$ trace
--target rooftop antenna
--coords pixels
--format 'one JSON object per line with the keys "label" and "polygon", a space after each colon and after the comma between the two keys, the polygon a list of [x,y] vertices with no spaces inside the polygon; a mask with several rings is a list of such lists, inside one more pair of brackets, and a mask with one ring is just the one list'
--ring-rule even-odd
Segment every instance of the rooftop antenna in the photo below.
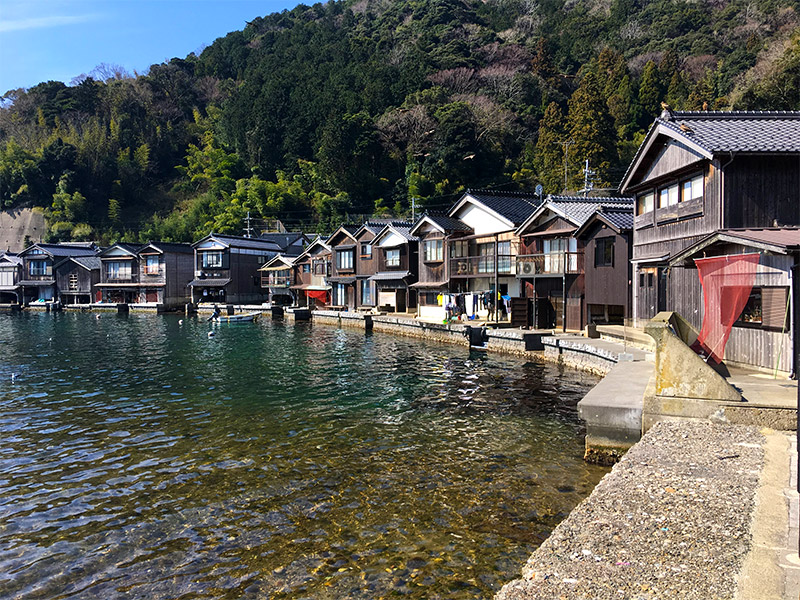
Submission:
{"label": "rooftop antenna", "polygon": [[254,237],[252,236],[253,230],[251,226],[251,217],[249,209],[247,212],[247,216],[244,220],[246,223],[245,233],[245,237],[250,238]]}
{"label": "rooftop antenna", "polygon": [[543,187],[540,183],[535,186],[535,194],[537,197],[539,201],[540,204],[543,198]]}
{"label": "rooftop antenna", "polygon": [[594,188],[594,179],[596,175],[596,171],[589,169],[589,159],[585,159],[584,176],[584,187],[578,193],[583,193],[584,197],[588,197],[589,192],[591,192]]}

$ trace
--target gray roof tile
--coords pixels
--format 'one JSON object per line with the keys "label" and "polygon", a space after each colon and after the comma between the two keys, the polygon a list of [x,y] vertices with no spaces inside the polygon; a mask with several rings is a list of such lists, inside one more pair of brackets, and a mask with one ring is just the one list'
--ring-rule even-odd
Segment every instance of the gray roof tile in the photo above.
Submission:
{"label": "gray roof tile", "polygon": [[536,195],[519,192],[503,192],[492,190],[469,190],[465,193],[477,200],[490,209],[506,218],[517,226],[521,224],[527,217],[531,215],[534,211],[542,202]]}
{"label": "gray roof tile", "polygon": [[800,111],[781,111],[749,112],[741,111],[719,112],[701,111],[703,112],[673,112],[671,118],[667,118],[668,113],[663,113],[657,121],[692,140],[710,152],[800,152]]}
{"label": "gray roof tile", "polygon": [[580,226],[598,210],[617,210],[622,211],[629,210],[631,215],[633,214],[633,198],[595,197],[569,196],[549,196],[545,199],[547,203],[565,215],[567,219]]}

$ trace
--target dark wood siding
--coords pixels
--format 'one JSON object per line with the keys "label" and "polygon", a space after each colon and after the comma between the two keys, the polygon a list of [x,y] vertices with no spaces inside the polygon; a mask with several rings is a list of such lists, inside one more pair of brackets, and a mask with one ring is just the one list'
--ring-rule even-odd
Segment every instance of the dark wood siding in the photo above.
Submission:
{"label": "dark wood siding", "polygon": [[[585,304],[589,304],[622,306],[625,318],[630,317],[630,289],[629,282],[631,278],[630,257],[630,233],[618,234],[606,226],[598,224],[584,234],[581,238],[584,244],[585,286]],[[614,257],[613,266],[596,266],[595,256],[597,247],[597,239],[613,238],[614,248]]]}
{"label": "dark wood siding", "polygon": [[780,156],[760,156],[744,155],[735,157],[731,163],[725,167],[724,174],[725,205],[724,220],[724,228],[748,228],[793,225],[800,225],[800,155]]}

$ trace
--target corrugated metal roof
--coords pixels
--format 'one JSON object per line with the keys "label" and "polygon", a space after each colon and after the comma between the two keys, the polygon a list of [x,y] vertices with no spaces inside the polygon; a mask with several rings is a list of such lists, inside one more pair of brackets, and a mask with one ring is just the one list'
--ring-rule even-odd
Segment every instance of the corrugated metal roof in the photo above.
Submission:
{"label": "corrugated metal roof", "polygon": [[730,111],[726,112],[704,111],[688,111],[684,112],[663,113],[656,121],[692,140],[710,152],[800,152],[800,111]]}
{"label": "corrugated metal roof", "polygon": [[191,281],[188,285],[190,286],[203,287],[223,287],[230,283],[231,279],[230,278],[222,279],[206,278],[208,279],[196,279]]}
{"label": "corrugated metal roof", "polygon": [[99,270],[101,267],[101,261],[99,257],[88,256],[90,257],[71,257],[70,259],[82,266],[90,270]]}
{"label": "corrugated metal roof", "polygon": [[719,231],[722,233],[759,243],[781,246],[788,249],[793,248],[800,248],[800,228],[762,228],[758,229],[729,229]]}
{"label": "corrugated metal roof", "polygon": [[370,280],[375,281],[401,280],[412,275],[408,270],[403,272],[383,272],[377,273],[369,277]]}

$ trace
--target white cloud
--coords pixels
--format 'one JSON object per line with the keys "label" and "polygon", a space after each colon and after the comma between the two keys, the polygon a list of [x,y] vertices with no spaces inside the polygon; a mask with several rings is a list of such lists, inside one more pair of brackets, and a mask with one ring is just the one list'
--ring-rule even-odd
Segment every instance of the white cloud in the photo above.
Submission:
{"label": "white cloud", "polygon": [[65,16],[53,16],[15,19],[9,20],[0,20],[0,33],[6,32],[19,31],[57,27],[84,23],[98,19],[100,15],[88,14],[87,15]]}

